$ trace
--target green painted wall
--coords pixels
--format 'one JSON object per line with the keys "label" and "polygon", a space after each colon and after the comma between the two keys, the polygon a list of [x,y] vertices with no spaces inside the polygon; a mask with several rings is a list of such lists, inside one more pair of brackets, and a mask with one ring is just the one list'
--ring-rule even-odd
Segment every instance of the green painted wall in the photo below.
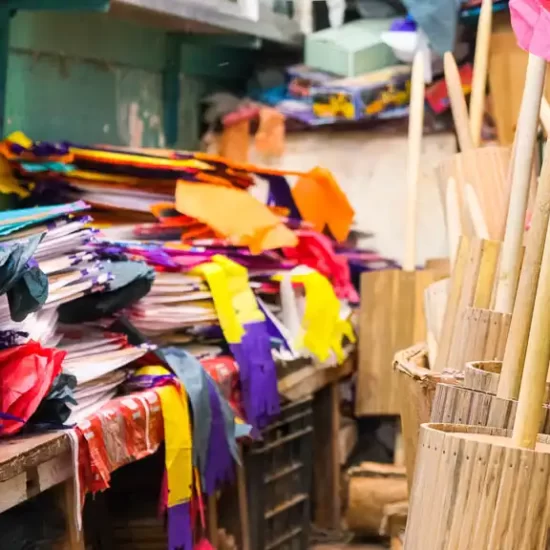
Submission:
{"label": "green painted wall", "polygon": [[[167,62],[169,36],[161,30],[146,28],[130,22],[120,21],[103,14],[55,13],[49,12],[18,12],[11,21],[6,110],[6,132],[21,130],[34,139],[49,140],[63,139],[83,143],[104,143],[139,146],[165,146],[163,90],[163,75]],[[254,51],[184,42],[179,53],[180,74],[179,101],[168,112],[178,116],[177,146],[190,148],[196,146],[199,131],[198,104],[205,95],[221,88],[238,88],[251,73],[254,56]]]}

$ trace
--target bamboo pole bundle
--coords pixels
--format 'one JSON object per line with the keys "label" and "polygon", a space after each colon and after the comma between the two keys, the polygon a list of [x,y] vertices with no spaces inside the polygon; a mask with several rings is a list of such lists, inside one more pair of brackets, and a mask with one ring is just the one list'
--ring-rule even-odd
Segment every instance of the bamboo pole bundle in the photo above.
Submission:
{"label": "bamboo pole bundle", "polygon": [[[476,369],[500,365],[495,360],[503,360],[511,319],[511,311],[493,311],[497,283],[496,258],[494,253],[483,261],[479,254],[482,241],[463,236],[458,247],[448,288],[448,299],[436,346],[430,343],[430,350],[434,347],[429,364],[434,369],[417,378],[425,385],[427,380],[437,380],[450,367],[462,371],[465,362],[476,360]],[[428,392],[414,391],[414,383],[406,379],[407,369],[397,365],[398,377],[403,390],[408,387],[408,397],[416,402],[414,406],[402,405],[402,421],[407,453],[407,440],[410,457],[407,458],[409,481],[412,477],[411,467],[416,451],[419,424],[406,419],[415,409],[421,411],[413,419],[426,421],[426,410],[437,420],[447,419],[463,423],[473,421],[482,425],[510,426],[515,416],[515,403],[496,398],[483,387],[462,387],[456,383],[460,376],[455,373],[452,383],[439,384],[437,390]],[[503,189],[509,189],[512,181],[516,182],[515,196],[520,206],[510,204],[516,224],[509,224],[508,246],[514,247],[518,233],[523,235],[523,224],[518,223],[518,210],[524,210],[522,203],[526,192],[524,182],[530,179],[518,167],[531,165],[528,143],[532,134],[524,129],[517,148],[521,160],[508,166],[508,157],[498,170],[486,157],[484,166],[493,165],[492,182],[487,188],[491,199]],[[472,149],[472,135],[467,123],[466,107],[458,78],[458,73],[452,54],[445,57],[446,73],[456,126],[463,155],[470,157],[453,159],[454,163],[464,160],[464,166],[472,171],[474,176],[478,173],[477,152]],[[506,216],[501,216],[500,224],[502,231],[495,233],[495,224],[485,222],[484,207],[472,208],[470,196],[468,209],[462,208],[459,214],[449,215],[451,208],[447,207],[447,221],[451,246],[458,241],[457,229],[467,235],[502,237]],[[454,190],[455,202],[469,194],[478,200],[477,186],[471,186],[460,164],[460,171],[443,173],[443,179],[459,188]],[[537,80],[531,78],[530,89],[526,90],[526,96],[536,103]],[[515,255],[508,253],[508,264],[511,256],[517,266],[521,263],[522,253],[521,248]],[[524,126],[532,123],[531,109],[522,118]],[[490,389],[494,391],[498,372],[490,372],[493,381]],[[457,186],[455,179],[458,173],[462,186]],[[472,372],[468,372],[468,385],[472,378]],[[477,377],[478,382],[485,372]],[[410,433],[406,434],[406,424]]]}
{"label": "bamboo pole bundle", "polygon": [[529,334],[519,398],[513,431],[494,427],[448,424],[424,424],[422,429],[405,541],[405,550],[429,550],[503,548],[518,550],[543,550],[547,548],[550,523],[550,500],[547,495],[550,478],[550,436],[538,434],[544,414],[543,403],[550,356],[550,307],[550,223],[546,231],[541,266]]}

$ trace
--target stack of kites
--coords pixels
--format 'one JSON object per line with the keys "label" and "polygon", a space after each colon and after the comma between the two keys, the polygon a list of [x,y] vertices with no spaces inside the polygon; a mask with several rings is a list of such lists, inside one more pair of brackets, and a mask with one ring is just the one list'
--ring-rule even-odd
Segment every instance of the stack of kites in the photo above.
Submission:
{"label": "stack of kites", "polygon": [[[88,246],[96,231],[88,226],[90,219],[87,205],[79,201],[61,205],[14,210],[0,214],[0,347],[1,363],[0,386],[1,435],[8,435],[19,432],[27,423],[59,427],[66,422],[72,422],[81,409],[89,410],[105,401],[107,390],[101,377],[145,354],[147,350],[130,345],[123,335],[116,335],[119,356],[111,346],[108,354],[98,355],[92,345],[80,341],[78,354],[67,343],[71,338],[67,325],[78,311],[82,321],[95,321],[97,310],[113,314],[113,298],[120,291],[128,292],[138,280],[147,279],[147,286],[128,299],[115,303],[121,308],[129,306],[148,292],[155,272],[145,264],[133,261],[112,261],[104,256],[100,249]],[[118,375],[108,380],[109,395],[125,381]],[[105,351],[106,334],[100,333],[93,343],[101,351]],[[81,391],[86,391],[87,400],[76,401]],[[131,277],[119,276],[124,265]],[[96,306],[83,308],[87,303]],[[87,330],[88,338],[94,334]]]}
{"label": "stack of kites", "polygon": [[[236,163],[212,155],[161,150],[129,150],[32,141],[19,132],[0,143],[0,155],[11,171],[0,184],[20,199],[30,212],[56,212],[24,229],[26,242],[36,242],[33,250],[15,261],[29,272],[18,284],[17,299],[10,283],[0,287],[5,312],[0,319],[0,341],[9,341],[11,349],[22,343],[48,347],[46,356],[53,365],[34,401],[46,404],[45,394],[53,391],[69,411],[64,420],[79,423],[110,401],[120,391],[155,390],[160,398],[166,442],[166,489],[163,500],[168,510],[170,548],[192,548],[192,524],[202,510],[202,493],[210,494],[233,476],[233,464],[238,458],[235,437],[259,433],[279,412],[276,359],[314,358],[319,364],[335,364],[344,359],[346,342],[355,342],[351,309],[360,300],[351,276],[374,267],[382,259],[372,251],[356,249],[347,240],[355,213],[329,171],[317,167],[309,172],[285,172]],[[51,384],[58,374],[69,380],[70,392]],[[45,282],[40,297],[30,290],[35,280]]]}

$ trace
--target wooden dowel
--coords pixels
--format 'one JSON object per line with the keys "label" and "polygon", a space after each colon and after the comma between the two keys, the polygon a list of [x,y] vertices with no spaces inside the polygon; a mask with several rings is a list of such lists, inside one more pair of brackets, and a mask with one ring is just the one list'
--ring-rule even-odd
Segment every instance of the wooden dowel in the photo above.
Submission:
{"label": "wooden dowel", "polygon": [[523,261],[511,323],[497,395],[501,398],[510,399],[518,399],[529,332],[539,277],[546,233],[550,217],[550,143],[547,142],[542,170],[529,232],[527,234],[527,244]]}
{"label": "wooden dowel", "polygon": [[472,86],[470,98],[470,132],[474,148],[480,145],[482,128],[485,108],[485,98],[489,56],[492,21],[492,0],[483,0],[482,3],[478,22],[473,72]]}
{"label": "wooden dowel", "polygon": [[444,67],[445,79],[447,88],[455,127],[461,151],[467,151],[474,148],[474,144],[471,137],[467,107],[461,83],[459,71],[452,53],[447,51],[444,55]]}
{"label": "wooden dowel", "polygon": [[534,306],[527,348],[515,423],[513,433],[513,442],[520,447],[531,449],[535,447],[538,434],[546,388],[546,381],[550,359],[550,223],[547,228],[541,267]]}
{"label": "wooden dowel", "polygon": [[409,116],[408,149],[407,174],[407,197],[406,230],[405,241],[406,245],[403,266],[404,271],[414,271],[416,263],[416,240],[417,188],[420,170],[420,161],[423,129],[424,107],[424,65],[422,52],[417,52],[413,63],[411,81],[411,94]]}
{"label": "wooden dowel", "polygon": [[540,114],[540,120],[545,132],[547,136],[550,136],[550,105],[544,94],[541,99]]}
{"label": "wooden dowel", "polygon": [[531,168],[542,93],[546,68],[546,61],[530,54],[527,69],[526,81],[517,128],[513,176],[508,214],[499,272],[495,305],[496,310],[503,313],[511,313],[515,297],[519,263],[523,238],[527,201],[531,176]]}

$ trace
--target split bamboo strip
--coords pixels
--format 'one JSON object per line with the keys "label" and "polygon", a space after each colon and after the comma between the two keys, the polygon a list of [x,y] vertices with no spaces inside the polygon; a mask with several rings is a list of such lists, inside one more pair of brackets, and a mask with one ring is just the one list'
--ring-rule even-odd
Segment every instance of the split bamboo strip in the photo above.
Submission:
{"label": "split bamboo strip", "polygon": [[447,361],[443,367],[461,371],[464,369],[464,363],[476,359],[476,357],[466,357],[465,353],[470,337],[468,330],[468,320],[464,318],[469,308],[489,308],[499,255],[500,242],[474,239],[472,243],[468,264],[466,268],[456,315],[455,325]]}
{"label": "split bamboo strip", "polygon": [[433,366],[434,370],[440,372],[445,368],[447,363],[453,336],[463,283],[470,252],[470,240],[463,235],[460,239],[456,259],[451,276],[449,285],[448,296],[440,338],[438,344],[438,351],[435,365]]}
{"label": "split bamboo strip", "polygon": [[419,456],[411,498],[405,541],[406,550],[475,550],[508,548],[515,550],[545,550],[550,522],[550,501],[547,497],[547,488],[550,481],[550,436],[539,435],[536,453],[514,447],[508,430],[475,426],[459,426],[443,424],[425,424],[421,430]]}
{"label": "split bamboo strip", "polygon": [[418,438],[421,424],[425,423],[430,421],[433,402],[437,384],[443,381],[448,384],[458,384],[459,380],[455,374],[436,372],[429,369],[428,350],[426,344],[417,344],[409,348],[400,351],[395,355],[394,364],[395,376],[398,392],[401,397],[399,401],[402,433],[409,490],[411,490],[417,451]]}
{"label": "split bamboo strip", "polygon": [[463,384],[465,388],[495,395],[498,387],[500,373],[502,365],[502,361],[476,361],[467,363],[464,373],[464,382]]}
{"label": "split bamboo strip", "polygon": [[450,177],[456,181],[458,201],[458,206],[463,234],[470,236],[475,236],[475,231],[466,206],[465,187],[469,183],[475,191],[486,223],[490,239],[503,240],[510,194],[510,181],[508,177],[511,147],[489,146],[482,148],[467,150],[451,156],[439,164],[436,170],[442,200],[442,204],[446,204],[447,187]]}

